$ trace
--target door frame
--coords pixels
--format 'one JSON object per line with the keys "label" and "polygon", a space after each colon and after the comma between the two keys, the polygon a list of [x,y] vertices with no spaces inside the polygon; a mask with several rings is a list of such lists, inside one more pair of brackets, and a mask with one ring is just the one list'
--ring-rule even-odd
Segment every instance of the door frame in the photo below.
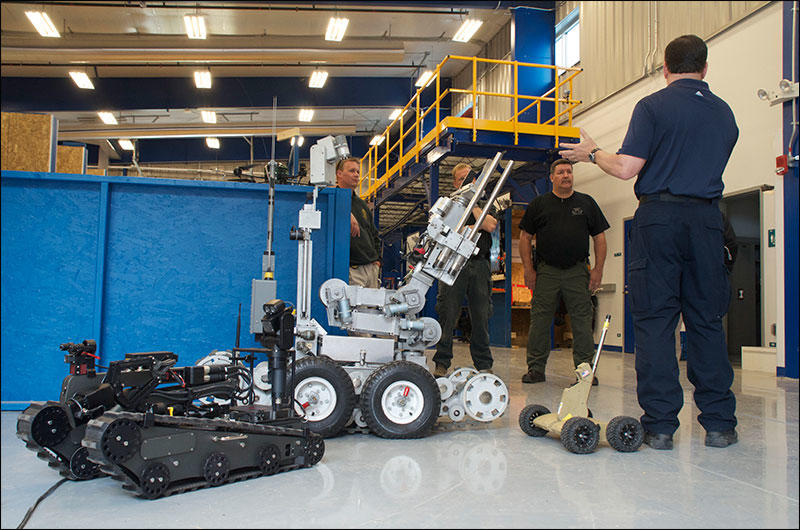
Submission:
{"label": "door frame", "polygon": [[627,282],[628,272],[628,236],[634,217],[635,216],[623,217],[623,299],[624,313],[623,336],[623,352],[632,354],[635,350],[635,339],[633,321],[629,306]]}

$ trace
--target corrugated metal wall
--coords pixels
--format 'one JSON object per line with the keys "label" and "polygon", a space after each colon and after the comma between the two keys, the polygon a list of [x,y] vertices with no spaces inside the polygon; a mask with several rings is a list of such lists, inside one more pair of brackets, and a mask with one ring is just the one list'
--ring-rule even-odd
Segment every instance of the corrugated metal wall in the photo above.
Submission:
{"label": "corrugated metal wall", "polygon": [[713,1],[703,2],[681,1],[649,1],[645,2],[601,1],[578,2],[568,0],[557,7],[556,21],[560,21],[576,7],[580,7],[580,65],[585,71],[575,79],[575,93],[584,101],[579,111],[638,80],[657,71],[663,63],[663,54],[666,46],[673,38],[686,34],[695,34],[706,40],[771,2],[759,1]]}
{"label": "corrugated metal wall", "polygon": [[[477,90],[483,91],[509,93],[513,88],[513,72],[511,67],[507,65],[484,63],[477,63]],[[506,120],[510,118],[513,105],[510,99],[497,97],[478,96],[476,118],[485,119]],[[510,59],[511,41],[511,23],[509,20],[476,56],[482,58],[506,60]],[[453,79],[453,88],[472,90],[473,85],[472,64],[465,64],[463,69]],[[472,105],[472,96],[465,94],[456,94],[453,98],[453,110],[452,115],[456,116],[460,115]]]}
{"label": "corrugated metal wall", "polygon": [[[638,80],[657,71],[663,63],[664,48],[674,37],[691,33],[707,39],[772,2],[760,1],[646,1],[638,2],[616,1],[580,1],[570,0],[558,4],[555,21],[560,21],[574,9],[580,7],[580,66],[585,70],[574,81],[575,94],[584,102],[577,110],[582,110]],[[513,89],[513,72],[510,66],[479,63],[477,71],[477,90],[509,92]],[[504,120],[511,117],[512,104],[506,98],[478,96],[476,118]],[[482,58],[509,59],[511,47],[511,20],[488,43],[477,56]],[[472,89],[472,66],[467,64],[453,79],[453,88]],[[453,95],[453,115],[458,116],[472,105],[472,95]]]}

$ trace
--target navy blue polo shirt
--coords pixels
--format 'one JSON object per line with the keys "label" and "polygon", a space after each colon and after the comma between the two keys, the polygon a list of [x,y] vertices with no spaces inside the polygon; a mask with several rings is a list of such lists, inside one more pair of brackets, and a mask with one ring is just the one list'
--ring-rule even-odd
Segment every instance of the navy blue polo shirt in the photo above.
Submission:
{"label": "navy blue polo shirt", "polygon": [[673,194],[705,198],[720,198],[724,187],[722,175],[737,139],[739,131],[732,111],[726,102],[711,92],[706,82],[693,79],[677,79],[663,89],[643,98],[635,106],[625,139],[617,153],[645,159],[645,163],[638,176],[634,189],[637,198],[643,195],[665,192]]}

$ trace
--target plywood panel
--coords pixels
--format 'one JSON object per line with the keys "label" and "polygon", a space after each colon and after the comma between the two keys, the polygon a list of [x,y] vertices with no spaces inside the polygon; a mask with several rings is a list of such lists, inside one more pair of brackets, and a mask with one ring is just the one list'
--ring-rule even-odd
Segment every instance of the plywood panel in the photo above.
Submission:
{"label": "plywood panel", "polygon": [[529,306],[532,298],[531,292],[525,284],[524,277],[524,269],[522,263],[512,263],[512,304],[515,306]]}
{"label": "plywood panel", "polygon": [[0,169],[5,170],[38,171],[46,172],[51,170],[51,160],[53,133],[55,121],[51,115],[1,112],[0,157]]}
{"label": "plywood panel", "polygon": [[57,145],[57,151],[56,172],[60,173],[85,174],[84,164],[85,156],[85,146]]}

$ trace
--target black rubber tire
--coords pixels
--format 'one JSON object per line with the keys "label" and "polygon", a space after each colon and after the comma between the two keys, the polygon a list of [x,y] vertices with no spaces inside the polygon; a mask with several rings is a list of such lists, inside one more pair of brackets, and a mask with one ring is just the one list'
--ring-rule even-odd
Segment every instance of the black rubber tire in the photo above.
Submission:
{"label": "black rubber tire", "polygon": [[609,444],[616,450],[622,452],[636,452],[642,444],[644,439],[644,428],[638,420],[632,417],[624,416],[618,416],[610,420],[606,428],[606,437]]}
{"label": "black rubber tire", "polygon": [[312,433],[310,437],[304,444],[305,452],[305,466],[310,467],[318,463],[323,457],[325,450],[325,446],[323,438],[320,436]]}
{"label": "black rubber tire", "polygon": [[224,484],[228,478],[230,470],[230,464],[229,460],[225,454],[220,452],[213,452],[205,460],[203,468],[203,475],[210,486],[218,486]]}
{"label": "black rubber tire", "polygon": [[84,447],[80,447],[70,456],[69,465],[70,478],[74,480],[86,480],[91,479],[98,475],[99,471],[99,465],[88,460],[88,450]]}
{"label": "black rubber tire", "polygon": [[31,427],[31,436],[34,441],[41,446],[46,447],[50,447],[55,446],[62,442],[68,436],[72,429],[67,414],[63,406],[57,405],[49,405],[41,409],[32,420]]}
{"label": "black rubber tire", "polygon": [[140,448],[142,439],[141,428],[133,421],[126,418],[122,418],[113,421],[105,430],[101,439],[101,444],[103,455],[111,461],[115,463],[122,463],[130,459]]}
{"label": "black rubber tire", "polygon": [[521,412],[519,418],[519,424],[521,429],[528,435],[534,437],[541,437],[546,435],[548,431],[547,430],[534,425],[534,419],[545,414],[549,414],[550,410],[546,407],[541,405],[527,405]]}
{"label": "black rubber tire", "polygon": [[312,377],[318,377],[328,381],[336,393],[336,405],[331,413],[325,418],[318,421],[308,418],[308,428],[326,439],[340,434],[346,424],[350,419],[356,403],[356,396],[352,381],[345,370],[328,357],[322,356],[310,356],[299,360],[294,363],[294,377],[295,387],[300,386],[305,379]]}
{"label": "black rubber tire", "polygon": [[155,499],[163,495],[170,483],[170,475],[168,467],[162,463],[152,463],[145,468],[142,474],[141,482],[142,496],[148,499]]}
{"label": "black rubber tire", "polygon": [[[441,406],[441,396],[439,388],[432,374],[425,368],[415,363],[400,360],[388,363],[375,370],[365,382],[361,395],[360,408],[371,431],[382,438],[401,439],[418,438],[427,436],[438,418]],[[408,424],[400,424],[393,421],[386,416],[381,403],[384,392],[389,386],[399,381],[408,381],[416,385],[422,393],[423,404],[421,414]]]}
{"label": "black rubber tire", "polygon": [[599,440],[599,426],[587,418],[579,417],[574,417],[567,420],[564,424],[561,431],[560,439],[565,448],[574,453],[579,454],[585,454],[592,453],[597,447]]}
{"label": "black rubber tire", "polygon": [[261,448],[258,453],[258,465],[263,475],[270,475],[274,474],[278,471],[280,463],[280,458],[279,451],[276,445],[272,444],[268,444]]}

